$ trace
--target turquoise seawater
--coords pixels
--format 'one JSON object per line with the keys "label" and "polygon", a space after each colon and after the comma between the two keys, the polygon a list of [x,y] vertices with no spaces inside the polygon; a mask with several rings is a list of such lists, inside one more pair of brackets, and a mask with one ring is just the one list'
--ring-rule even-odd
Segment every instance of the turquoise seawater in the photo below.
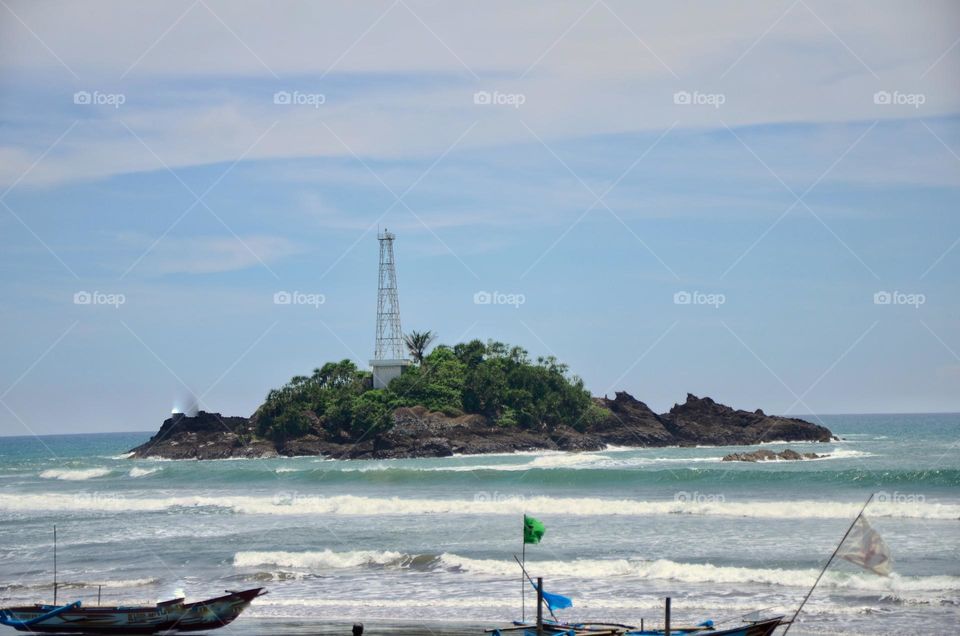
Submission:
{"label": "turquoise seawater", "polygon": [[664,596],[671,596],[677,622],[732,619],[755,609],[792,613],[870,492],[876,494],[865,515],[894,553],[894,575],[882,578],[841,560],[834,563],[790,634],[949,633],[960,621],[960,415],[826,415],[818,418],[844,439],[830,444],[771,443],[767,447],[830,454],[826,459],[756,464],[720,462],[734,447],[645,449],[613,448],[593,453],[543,453],[380,461],[335,461],[309,457],[271,460],[181,461],[130,460],[124,453],[149,438],[147,433],[0,438],[0,605],[50,599],[52,574],[52,525],[58,525],[61,596],[93,602],[102,584],[104,602],[156,601],[184,591],[191,600],[235,588],[267,585],[271,594],[257,601],[232,632],[269,631],[272,618],[288,626],[316,621],[427,621],[433,624],[497,625],[520,616],[521,579],[512,555],[521,553],[521,514],[533,514],[547,525],[544,542],[525,550],[530,574],[545,577],[547,589],[573,597],[575,606],[562,615],[573,620],[659,621]]}

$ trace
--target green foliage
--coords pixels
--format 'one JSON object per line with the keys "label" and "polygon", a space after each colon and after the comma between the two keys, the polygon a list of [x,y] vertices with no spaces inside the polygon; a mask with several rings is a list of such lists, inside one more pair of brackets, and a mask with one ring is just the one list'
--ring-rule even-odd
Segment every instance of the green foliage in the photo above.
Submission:
{"label": "green foliage", "polygon": [[[278,441],[309,432],[311,425],[310,413],[315,414],[328,434],[343,441],[354,441],[388,430],[392,424],[392,410],[398,407],[421,406],[453,416],[469,413],[485,415],[500,426],[542,430],[565,424],[584,430],[606,418],[607,411],[593,403],[581,380],[568,374],[568,368],[553,357],[540,357],[533,363],[524,349],[493,341],[474,340],[451,347],[439,345],[428,354],[422,354],[419,366],[408,367],[384,389],[374,390],[370,373],[360,370],[349,360],[326,364],[309,376],[296,376],[282,388],[270,392],[258,412],[258,434]],[[433,333],[413,333],[426,350]]]}
{"label": "green foliage", "polygon": [[582,432],[590,428],[603,422],[603,421],[612,414],[609,410],[592,402],[584,412],[579,421],[574,423],[574,428]]}
{"label": "green foliage", "polygon": [[[340,426],[351,421],[350,403],[354,397],[361,395],[371,383],[370,373],[359,370],[351,360],[344,360],[335,363],[331,362],[315,370],[311,376],[295,376],[283,387],[270,391],[266,399],[257,412],[257,434],[278,442],[288,438],[300,436],[310,431],[311,422],[307,414],[311,412],[326,419],[325,425]],[[335,413],[333,418],[326,418],[328,413]]]}
{"label": "green foliage", "polygon": [[479,340],[475,339],[467,343],[461,343],[454,346],[453,350],[458,359],[468,367],[473,368],[482,361],[487,352],[486,346]]}
{"label": "green foliage", "polygon": [[442,345],[437,347],[425,357],[421,366],[407,369],[390,383],[388,390],[393,397],[393,405],[398,406],[414,406],[421,405],[435,411],[442,411],[446,409],[463,410],[462,397],[465,367],[450,348]]}
{"label": "green foliage", "polygon": [[508,427],[516,427],[518,424],[517,414],[512,408],[506,407],[502,412],[495,420],[499,426]]}
{"label": "green foliage", "polygon": [[429,346],[437,337],[434,332],[429,330],[424,332],[413,331],[404,336],[404,341],[411,356],[416,363],[422,364],[426,351]]}
{"label": "green foliage", "polygon": [[353,398],[351,403],[352,421],[349,429],[356,439],[370,436],[389,429],[391,422],[391,411],[389,397],[385,390],[370,390]]}

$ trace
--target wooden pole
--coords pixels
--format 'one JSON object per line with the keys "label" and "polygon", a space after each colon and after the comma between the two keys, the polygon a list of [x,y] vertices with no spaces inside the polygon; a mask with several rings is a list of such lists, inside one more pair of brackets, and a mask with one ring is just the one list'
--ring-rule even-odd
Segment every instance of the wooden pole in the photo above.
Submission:
{"label": "wooden pole", "polygon": [[54,575],[53,586],[54,598],[53,603],[56,607],[57,603],[58,594],[57,573],[57,529],[55,524],[54,527]]}
{"label": "wooden pole", "polygon": [[782,636],[786,636],[800,612],[811,595],[843,544],[871,501],[874,496],[872,492],[858,514],[848,528],[843,537],[818,575],[813,585],[806,595],[785,629]]}
{"label": "wooden pole", "polygon": [[665,623],[664,630],[665,636],[670,636],[671,631],[670,627],[671,617],[671,598],[666,596],[665,603]]}
{"label": "wooden pole", "polygon": [[102,585],[98,585],[98,606],[102,605],[101,604]]}
{"label": "wooden pole", "polygon": [[[524,575],[531,585],[534,585],[533,579],[529,576],[520,560],[514,554],[513,556],[515,560],[521,568]],[[548,606],[548,610],[553,620],[558,621],[558,620],[552,609]],[[538,597],[538,599],[542,597]]]}
{"label": "wooden pole", "polygon": [[543,581],[542,577],[537,577],[537,636],[543,636],[543,615],[542,611],[543,597]]}
{"label": "wooden pole", "polygon": [[522,555],[521,580],[521,588],[522,610],[522,618],[521,622],[525,622],[525,587],[526,585],[524,568],[525,570],[525,547],[526,543],[524,538],[522,548]]}

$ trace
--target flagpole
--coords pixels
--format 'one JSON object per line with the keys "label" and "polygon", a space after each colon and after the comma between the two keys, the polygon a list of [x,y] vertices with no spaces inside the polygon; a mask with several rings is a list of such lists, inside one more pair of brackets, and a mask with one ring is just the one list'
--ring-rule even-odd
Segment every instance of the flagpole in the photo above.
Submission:
{"label": "flagpole", "polygon": [[848,528],[843,537],[820,572],[811,588],[806,595],[785,629],[782,636],[785,636],[796,620],[797,617],[835,557],[852,530],[874,497],[872,492],[858,514]]}

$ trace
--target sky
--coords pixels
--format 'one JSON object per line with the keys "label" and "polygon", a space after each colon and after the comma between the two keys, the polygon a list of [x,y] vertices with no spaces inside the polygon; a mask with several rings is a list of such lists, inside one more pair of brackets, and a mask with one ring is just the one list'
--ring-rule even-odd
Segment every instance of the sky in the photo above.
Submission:
{"label": "sky", "polygon": [[447,345],[475,338],[507,341],[566,362],[596,396],[626,390],[661,413],[693,392],[740,408],[786,414],[960,411],[960,6],[953,2],[823,2],[811,0],[719,3],[573,2],[154,2],[42,2],[1,0],[0,22],[0,435],[152,430],[192,393],[205,410],[249,416],[271,389],[330,360],[350,359],[367,368],[375,337],[378,228],[394,231],[403,329],[434,330]]}

